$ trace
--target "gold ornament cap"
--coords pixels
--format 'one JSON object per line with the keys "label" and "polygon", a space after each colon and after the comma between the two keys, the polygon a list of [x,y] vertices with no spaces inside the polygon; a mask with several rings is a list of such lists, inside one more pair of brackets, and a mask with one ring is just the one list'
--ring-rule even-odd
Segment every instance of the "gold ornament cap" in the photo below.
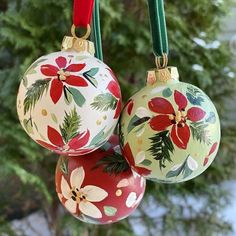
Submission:
{"label": "gold ornament cap", "polygon": [[168,66],[168,55],[165,53],[162,54],[164,55],[157,57],[155,57],[155,60],[157,68],[148,71],[147,79],[147,83],[148,85],[152,85],[158,82],[161,83],[169,83],[179,81],[179,75],[177,67],[174,67]]}
{"label": "gold ornament cap", "polygon": [[91,29],[89,25],[87,26],[87,30],[84,36],[80,37],[80,38],[76,36],[75,29],[77,28],[73,25],[72,24],[71,31],[72,36],[65,36],[63,39],[61,49],[63,51],[67,51],[74,50],[78,52],[88,52],[92,55],[96,54],[95,53],[95,50],[94,43],[86,39],[89,37],[89,36],[91,32]]}
{"label": "gold ornament cap", "polygon": [[179,75],[177,67],[173,67],[169,66],[169,67],[158,69],[153,69],[148,71],[147,74],[147,84],[152,85],[158,82],[166,83],[171,80],[178,81],[179,81]]}

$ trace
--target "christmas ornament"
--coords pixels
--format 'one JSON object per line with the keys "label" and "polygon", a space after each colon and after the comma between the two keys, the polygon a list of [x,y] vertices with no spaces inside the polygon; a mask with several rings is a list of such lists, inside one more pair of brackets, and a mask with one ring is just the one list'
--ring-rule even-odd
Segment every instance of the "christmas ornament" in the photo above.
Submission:
{"label": "christmas ornament", "polygon": [[[148,71],[147,82],[147,86],[138,92],[129,100],[124,109],[121,117],[120,134],[122,145],[124,155],[134,170],[152,180],[159,182],[173,183],[185,181],[194,178],[206,170],[215,158],[220,141],[220,124],[217,112],[209,97],[200,89],[190,84],[179,82],[179,78],[177,68],[173,67],[167,67],[168,60],[167,55],[168,49],[163,18],[164,14],[163,1],[157,1],[149,0],[149,8],[151,17],[153,36],[159,30],[159,40],[156,47],[157,54],[162,52],[162,57],[157,57],[157,69]],[[159,20],[152,20],[153,9],[158,12]]]}
{"label": "christmas ornament", "polygon": [[142,199],[145,189],[145,179],[132,170],[130,168],[125,160],[121,155],[120,148],[118,140],[118,136],[112,136],[109,141],[101,148],[92,153],[78,157],[69,157],[63,156],[59,159],[56,171],[56,189],[59,199],[66,209],[78,219],[88,223],[101,224],[114,223],[130,215],[137,207]]}
{"label": "christmas ornament", "polygon": [[[82,38],[78,38],[75,33],[76,26],[73,25],[71,31],[72,37],[65,36],[62,45],[62,51],[49,54],[41,57],[32,64],[25,73],[21,82],[17,98],[17,110],[20,121],[27,134],[35,141],[42,146],[59,154],[75,155],[84,154],[91,152],[103,145],[109,138],[117,124],[121,108],[121,95],[118,81],[110,68],[100,60],[94,57],[94,47],[92,42],[86,40],[90,34],[90,26],[87,24],[87,32]],[[82,27],[91,17],[90,10],[88,18],[81,22]],[[78,8],[80,9],[78,13],[81,18],[84,15],[83,8]],[[89,3],[89,9],[92,9],[93,1],[87,1],[85,5]],[[76,21],[76,16],[73,23],[80,24],[80,21]],[[75,4],[76,9],[79,7]]]}

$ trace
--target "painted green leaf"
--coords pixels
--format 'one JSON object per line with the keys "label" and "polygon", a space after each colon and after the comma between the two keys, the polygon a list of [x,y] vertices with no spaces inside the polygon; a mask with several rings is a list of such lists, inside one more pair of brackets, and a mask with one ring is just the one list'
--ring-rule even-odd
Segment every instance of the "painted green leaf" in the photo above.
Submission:
{"label": "painted green leaf", "polygon": [[96,75],[98,73],[99,69],[100,68],[93,68],[86,72],[87,75],[92,77]]}
{"label": "painted green leaf", "polygon": [[82,107],[86,101],[85,97],[82,95],[80,91],[74,88],[71,87],[68,89],[72,95],[75,102],[79,107]]}
{"label": "painted green leaf", "polygon": [[189,177],[192,173],[193,171],[186,165],[185,164],[184,173],[183,177],[185,178]]}
{"label": "painted green leaf", "polygon": [[152,163],[153,162],[147,159],[144,160],[144,161],[139,164],[146,166],[150,166]]}
{"label": "painted green leaf", "polygon": [[117,208],[109,206],[104,206],[104,213],[108,216],[114,216],[116,214],[117,210]]}
{"label": "painted green leaf", "polygon": [[145,123],[144,123],[138,127],[135,131],[137,137],[141,137],[145,130]]}
{"label": "painted green leaf", "polygon": [[104,136],[106,137],[110,137],[113,133],[116,126],[116,124],[112,126],[106,131]]}
{"label": "painted green leaf", "polygon": [[136,126],[134,125],[140,118],[138,116],[134,115],[131,119],[128,125],[127,130],[129,134]]}
{"label": "painted green leaf", "polygon": [[102,150],[107,151],[113,146],[108,142],[106,142],[101,148]]}
{"label": "painted green leaf", "polygon": [[104,131],[106,127],[105,127],[91,140],[90,145],[90,146],[97,145],[102,139],[103,141],[103,138],[105,134],[105,132]]}
{"label": "painted green leaf", "polygon": [[162,95],[166,98],[171,96],[172,94],[172,92],[170,88],[165,89],[163,90]]}
{"label": "painted green leaf", "polygon": [[73,97],[71,93],[65,85],[63,89],[64,91],[64,100],[67,105],[70,105],[73,99]]}
{"label": "painted green leaf", "polygon": [[189,154],[183,163],[179,165],[179,167],[174,170],[169,171],[166,175],[166,178],[169,178],[176,177],[182,174],[184,179],[185,178],[186,178],[190,176],[193,172],[194,171],[189,168],[187,163],[189,158],[191,157],[192,158]]}
{"label": "painted green leaf", "polygon": [[187,88],[188,92],[187,91],[186,95],[190,103],[194,105],[199,105],[199,106],[204,102],[204,98],[202,97],[204,96],[200,90],[191,86],[192,87],[189,87]]}
{"label": "painted green leaf", "polygon": [[27,77],[24,75],[22,79],[23,83],[24,86],[27,87],[28,83]]}
{"label": "painted green leaf", "polygon": [[68,173],[68,159],[65,157],[61,157],[60,162],[60,169],[63,173],[67,175]]}
{"label": "painted green leaf", "polygon": [[124,146],[125,142],[125,139],[123,130],[123,126],[121,125],[119,125],[119,138],[121,146]]}
{"label": "painted green leaf", "polygon": [[166,175],[166,179],[167,178],[177,177],[179,174],[180,176],[180,174],[182,170],[181,166],[179,169],[172,171],[173,170],[169,171]]}
{"label": "painted green leaf", "polygon": [[26,130],[28,134],[34,134],[33,130],[32,123],[31,119],[26,120],[28,119],[24,119],[23,122],[24,127]]}
{"label": "painted green leaf", "polygon": [[66,114],[62,125],[59,126],[63,139],[65,142],[66,143],[71,139],[78,135],[78,130],[81,124],[80,117],[77,113],[75,108],[69,113],[64,112]]}
{"label": "painted green leaf", "polygon": [[51,113],[51,117],[53,121],[57,124],[58,122],[56,115],[53,113]]}
{"label": "painted green leaf", "polygon": [[[104,131],[106,127],[101,131],[97,134],[98,135],[94,137],[91,142],[90,145],[95,145],[104,147],[104,151],[105,149],[106,151],[105,146],[108,146],[105,144],[111,145],[107,142],[108,136],[109,138],[112,134],[116,125],[113,126],[105,132],[106,131]],[[99,141],[100,139],[100,143]]]}
{"label": "painted green leaf", "polygon": [[173,169],[169,171],[166,175],[167,179],[168,178],[176,177],[179,176],[182,172],[183,174],[186,167],[186,164],[187,160],[188,156],[183,163],[173,167],[175,168],[173,171]]}
{"label": "painted green leaf", "polygon": [[196,97],[189,93],[186,93],[186,95],[190,103],[194,105],[199,105],[200,106],[204,100],[202,97]]}
{"label": "painted green leaf", "polygon": [[90,83],[95,87],[97,87],[98,83],[97,80],[92,76],[95,76],[97,73],[99,69],[97,68],[92,68],[92,69],[84,73],[83,72],[83,77],[84,75],[85,79],[89,81],[89,83]]}
{"label": "painted green leaf", "polygon": [[34,74],[38,72],[34,69],[32,69],[28,71],[27,74],[30,74],[28,75],[33,74]]}
{"label": "painted green leaf", "polygon": [[138,116],[134,115],[134,118],[133,116],[128,125],[128,126],[127,130],[129,134],[135,127],[136,127],[146,122],[150,119],[150,117],[146,117],[140,118]]}
{"label": "painted green leaf", "polygon": [[208,118],[207,116],[206,122],[208,122],[212,124],[214,124],[216,121],[216,116],[214,112],[210,112]]}
{"label": "painted green leaf", "polygon": [[105,94],[100,94],[94,98],[94,101],[90,104],[92,108],[101,111],[108,111],[110,109],[114,111],[117,105],[118,100],[113,96],[109,93],[103,93]]}
{"label": "painted green leaf", "polygon": [[26,114],[30,109],[34,108],[38,100],[42,97],[44,92],[48,90],[49,86],[49,84],[50,80],[44,79],[42,80],[38,80],[29,87],[26,93],[26,96],[24,100],[24,114]]}

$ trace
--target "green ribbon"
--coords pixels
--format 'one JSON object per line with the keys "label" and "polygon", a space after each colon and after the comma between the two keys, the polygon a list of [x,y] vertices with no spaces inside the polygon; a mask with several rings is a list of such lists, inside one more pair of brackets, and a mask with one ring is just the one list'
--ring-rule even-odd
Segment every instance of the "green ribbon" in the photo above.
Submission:
{"label": "green ribbon", "polygon": [[99,5],[99,0],[95,0],[93,13],[92,26],[92,33],[91,35],[93,43],[94,41],[95,47],[95,56],[99,59],[103,61],[102,43],[101,36],[100,22]]}
{"label": "green ribbon", "polygon": [[165,15],[164,4],[163,0],[148,0],[149,13],[151,30],[153,43],[153,50],[156,57],[162,57],[164,53],[168,55],[169,51],[168,46],[168,42],[166,24]]}

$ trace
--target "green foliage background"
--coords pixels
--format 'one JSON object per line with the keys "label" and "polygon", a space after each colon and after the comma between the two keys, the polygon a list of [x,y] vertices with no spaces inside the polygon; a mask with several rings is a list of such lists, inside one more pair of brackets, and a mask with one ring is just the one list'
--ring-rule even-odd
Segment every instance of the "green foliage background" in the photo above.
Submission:
{"label": "green foliage background", "polygon": [[[15,235],[8,222],[12,219],[22,217],[37,209],[42,209],[47,219],[53,235],[99,235],[103,236],[136,235],[130,226],[134,222],[147,228],[147,235],[230,235],[231,226],[220,216],[221,209],[227,204],[228,194],[219,185],[224,181],[234,177],[235,162],[234,158],[236,137],[236,125],[229,122],[227,114],[227,101],[235,88],[236,80],[227,75],[231,71],[230,64],[231,57],[228,46],[223,44],[217,49],[207,49],[196,44],[193,39],[199,37],[209,43],[215,40],[220,30],[220,23],[231,5],[231,1],[197,0],[165,1],[168,29],[168,33],[171,52],[169,64],[178,66],[182,81],[190,82],[204,89],[217,106],[222,122],[222,142],[220,150],[215,162],[209,170],[197,179],[183,184],[171,185],[157,184],[149,182],[144,201],[136,215],[117,224],[106,226],[94,226],[81,223],[69,215],[59,210],[59,202],[54,190],[54,172],[57,156],[43,149],[29,139],[21,128],[17,118],[15,104],[17,89],[22,75],[29,65],[40,56],[55,51],[59,50],[61,41],[64,35],[69,32],[71,24],[72,1],[62,0],[1,0],[0,5],[0,190],[0,234]],[[111,66],[118,76],[124,96],[124,102],[136,91],[144,85],[146,71],[154,66],[147,10],[147,2],[143,0],[130,1],[126,0],[115,1],[101,0],[101,9],[103,44],[105,62]],[[149,217],[145,210],[149,206],[156,211],[165,208],[165,212],[156,217]],[[188,196],[204,203],[197,212],[187,200]],[[203,65],[204,71],[197,71],[192,68],[193,64]],[[176,196],[183,201],[175,201]],[[190,217],[185,218],[186,210]]]}

